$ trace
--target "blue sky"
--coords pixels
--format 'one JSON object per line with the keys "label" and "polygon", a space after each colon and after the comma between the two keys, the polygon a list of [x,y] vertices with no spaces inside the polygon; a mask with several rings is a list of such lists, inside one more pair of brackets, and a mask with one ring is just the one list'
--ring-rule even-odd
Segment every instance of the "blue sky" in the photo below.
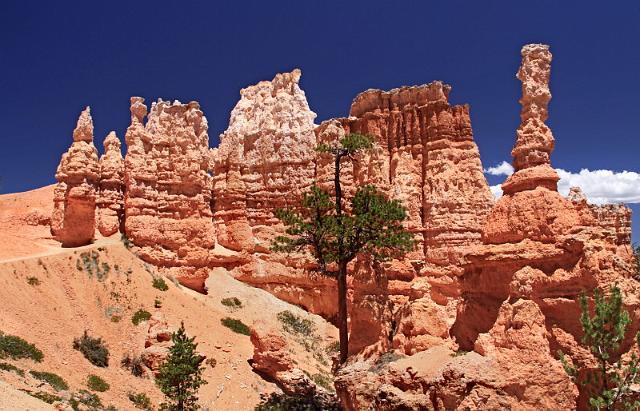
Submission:
{"label": "blue sky", "polygon": [[[0,112],[0,193],[22,191],[52,183],[59,157],[68,147],[77,116],[84,106],[91,105],[97,143],[113,128],[121,138],[129,122],[128,97],[199,100],[209,121],[211,145],[217,145],[218,136],[227,126],[230,111],[238,100],[240,88],[297,67],[304,71],[301,84],[319,121],[347,114],[352,97],[368,88],[388,88],[442,80],[452,85],[451,102],[470,104],[475,136],[486,168],[508,161],[518,123],[520,84],[515,78],[521,45],[532,42],[550,43],[553,54],[551,115],[549,123],[557,140],[552,164],[573,176],[582,170],[610,170],[614,176],[603,179],[596,174],[580,179],[596,195],[640,202],[639,180],[622,180],[618,172],[639,172],[640,54],[640,3],[632,1],[605,2],[587,1],[351,1],[117,2],[38,2],[3,0],[0,6],[0,86],[2,105]],[[634,219],[634,240],[640,240],[639,217]],[[505,176],[488,176],[491,185],[499,184]],[[632,206],[640,217],[640,206]]]}

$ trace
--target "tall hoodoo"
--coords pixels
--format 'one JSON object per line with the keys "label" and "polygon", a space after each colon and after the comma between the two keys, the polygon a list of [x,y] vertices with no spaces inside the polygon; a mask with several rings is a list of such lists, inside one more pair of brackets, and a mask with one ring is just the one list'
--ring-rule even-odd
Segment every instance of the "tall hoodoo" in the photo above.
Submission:
{"label": "tall hoodoo", "polygon": [[100,170],[99,193],[97,203],[97,223],[98,229],[103,236],[109,236],[119,231],[123,219],[124,207],[124,161],[121,152],[121,143],[114,131],[111,131],[104,140],[104,145],[105,153],[100,158]]}
{"label": "tall hoodoo", "polygon": [[521,49],[522,62],[516,77],[522,82],[521,113],[521,123],[517,130],[517,140],[512,152],[515,173],[502,185],[503,193],[510,194],[520,191],[533,189],[540,186],[553,191],[557,191],[557,182],[560,178],[550,164],[550,155],[554,148],[555,141],[551,130],[545,123],[548,118],[548,106],[551,96],[549,85],[552,55],[548,45],[538,44],[528,44]]}
{"label": "tall hoodoo", "polygon": [[160,100],[152,105],[145,125],[143,120],[148,111],[142,98],[131,97],[132,120],[125,137],[128,147],[125,163],[125,232],[137,247],[138,256],[174,275],[184,284],[199,291],[204,290],[204,281],[208,274],[211,252],[215,245],[215,231],[213,226],[211,208],[211,196],[210,156],[208,142],[208,124],[197,102],[182,104],[176,101],[172,103]]}
{"label": "tall hoodoo", "polygon": [[550,156],[554,146],[554,138],[550,129],[545,123],[548,117],[548,104],[551,98],[549,87],[551,55],[548,45],[538,44],[524,45],[521,51],[522,59],[517,78],[522,82],[521,113],[521,123],[517,130],[517,138],[512,153],[515,172],[502,185],[503,194],[487,219],[483,235],[485,241],[491,243],[517,242],[527,238],[548,243],[556,241],[558,235],[569,232],[573,227],[583,225],[580,217],[571,203],[557,192],[558,173],[551,167]]}
{"label": "tall hoodoo", "polygon": [[313,182],[316,138],[314,132],[316,114],[310,110],[304,91],[299,86],[301,71],[297,69],[289,73],[277,74],[272,81],[264,81],[240,90],[241,98],[232,111],[229,126],[220,137],[220,145],[214,155],[215,220],[220,244],[233,250],[266,251],[273,233],[273,226],[277,221],[272,214],[276,208],[296,204],[302,194]]}
{"label": "tall hoodoo", "polygon": [[93,240],[95,231],[95,214],[97,185],[99,178],[98,154],[93,142],[93,123],[89,106],[80,115],[73,133],[73,142],[67,152],[63,154],[56,173],[56,179],[58,183],[54,191],[54,209],[51,219],[51,232],[55,239],[61,242],[63,246],[78,246],[88,244]]}

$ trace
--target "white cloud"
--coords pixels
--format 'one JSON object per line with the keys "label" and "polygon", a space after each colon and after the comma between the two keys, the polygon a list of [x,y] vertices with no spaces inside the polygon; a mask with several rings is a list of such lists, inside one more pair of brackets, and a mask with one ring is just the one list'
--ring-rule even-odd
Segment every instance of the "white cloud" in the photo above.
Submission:
{"label": "white cloud", "polygon": [[570,187],[575,186],[581,187],[590,202],[594,204],[619,203],[640,203],[640,174],[635,172],[626,171],[618,172],[614,172],[610,170],[593,170],[583,169],[578,173],[572,173],[559,168],[556,170],[561,178],[558,184],[558,189],[561,194],[567,195]]}
{"label": "white cloud", "polygon": [[511,175],[514,171],[514,170],[513,166],[509,163],[505,161],[502,161],[501,163],[493,167],[484,170],[484,172],[490,175],[498,176],[503,175],[507,176]]}
{"label": "white cloud", "polygon": [[[609,170],[595,170],[583,169],[578,173],[574,173],[558,168],[556,170],[560,178],[558,185],[558,190],[561,194],[566,196],[568,194],[570,187],[576,186],[580,187],[588,199],[590,203],[595,204],[620,203],[640,203],[640,173],[628,171],[616,172]],[[495,167],[491,167],[485,170],[485,173],[496,176],[501,175],[507,176],[513,173],[513,168],[507,162],[503,161]],[[490,186],[492,192],[497,199],[503,194],[500,185]]]}
{"label": "white cloud", "polygon": [[501,184],[496,185],[490,186],[490,189],[492,193],[496,199],[500,198],[502,196],[503,192],[501,188]]}

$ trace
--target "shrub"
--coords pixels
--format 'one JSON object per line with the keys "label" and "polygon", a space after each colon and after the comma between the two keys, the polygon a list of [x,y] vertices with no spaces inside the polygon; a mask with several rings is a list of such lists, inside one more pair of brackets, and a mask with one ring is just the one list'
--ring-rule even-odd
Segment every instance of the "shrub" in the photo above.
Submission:
{"label": "shrub", "polygon": [[153,280],[153,284],[152,282],[153,287],[161,291],[166,291],[168,290],[168,286],[164,279],[160,277],[155,277]]}
{"label": "shrub", "polygon": [[327,346],[325,350],[328,355],[330,356],[336,354],[340,352],[340,342],[338,341],[334,341],[327,345]]}
{"label": "shrub", "polygon": [[368,371],[376,373],[380,372],[384,367],[386,365],[392,362],[394,362],[404,357],[403,356],[393,351],[388,351],[390,352],[383,353],[375,362]]}
{"label": "shrub", "polygon": [[138,393],[128,392],[128,399],[133,403],[136,408],[149,411],[152,410],[151,401],[148,396],[144,393]]}
{"label": "shrub", "polygon": [[341,408],[337,399],[334,395],[319,393],[318,392],[312,395],[302,396],[291,395],[283,393],[274,392],[268,395],[261,395],[261,402],[255,407],[255,411],[275,411],[298,410],[304,410],[313,411],[317,410],[328,411],[339,411]]}
{"label": "shrub", "polygon": [[41,284],[41,282],[38,278],[34,276],[31,276],[27,278],[27,283],[32,286],[37,286]]}
{"label": "shrub", "polygon": [[29,373],[35,378],[42,381],[46,382],[57,391],[64,390],[68,390],[69,388],[68,384],[63,378],[56,374],[48,372],[43,372],[30,370]]}
{"label": "shrub", "polygon": [[225,306],[230,308],[231,310],[235,310],[241,308],[243,304],[242,303],[238,298],[234,297],[227,297],[229,298],[224,298],[221,300],[221,304]]}
{"label": "shrub", "polygon": [[309,320],[296,315],[290,311],[286,310],[277,314],[277,318],[282,324],[284,330],[292,334],[299,334],[305,336],[310,336],[314,333],[315,327],[312,321]]}
{"label": "shrub", "polygon": [[130,249],[133,245],[133,244],[126,234],[122,232],[121,236],[121,240],[125,248]]}
{"label": "shrub", "polygon": [[88,360],[93,364],[99,367],[107,367],[108,363],[109,351],[101,337],[95,338],[88,335],[87,331],[85,331],[82,337],[74,339],[73,348],[81,352],[87,360]]}
{"label": "shrub", "polygon": [[[90,410],[100,410],[104,409],[100,399],[97,394],[90,392],[86,390],[79,390],[77,394],[76,392],[69,401],[70,405],[74,411],[78,411],[83,410],[87,408]],[[87,406],[80,408],[80,404]],[[109,407],[106,409],[113,409],[113,407]]]}
{"label": "shrub", "polygon": [[0,358],[11,357],[9,358],[16,359],[28,358],[40,363],[45,355],[34,345],[17,336],[9,335],[0,332]]}
{"label": "shrub", "polygon": [[137,377],[143,377],[145,374],[144,363],[141,356],[134,356],[132,357],[127,354],[121,360],[121,366],[124,368],[129,369],[132,374]]}
{"label": "shrub", "polygon": [[319,386],[331,392],[334,392],[335,390],[332,378],[329,376],[325,374],[320,373],[316,373],[311,376],[312,381]]}
{"label": "shrub", "polygon": [[140,310],[136,311],[132,317],[132,323],[137,326],[139,324],[144,321],[148,321],[151,317],[151,313],[143,309],[138,309]]}
{"label": "shrub", "polygon": [[24,391],[26,392],[33,397],[37,398],[49,404],[53,404],[55,402],[60,401],[63,399],[62,398],[56,395],[45,392],[40,391],[33,393],[28,391]]}
{"label": "shrub", "polygon": [[87,381],[87,385],[90,390],[99,392],[103,392],[107,391],[110,387],[110,385],[104,380],[100,377],[92,374],[88,376]]}
{"label": "shrub", "polygon": [[221,323],[226,327],[237,333],[249,336],[250,335],[250,331],[249,327],[240,320],[228,317],[221,319]]}
{"label": "shrub", "polygon": [[23,377],[25,375],[24,371],[13,365],[8,363],[0,362],[0,370],[3,370],[13,372]]}
{"label": "shrub", "polygon": [[98,280],[103,281],[108,275],[110,270],[110,266],[106,263],[100,263],[99,258],[100,255],[98,251],[93,250],[89,252],[84,252],[80,254],[80,258],[76,262],[76,268],[80,271],[86,271],[91,279],[95,275]]}

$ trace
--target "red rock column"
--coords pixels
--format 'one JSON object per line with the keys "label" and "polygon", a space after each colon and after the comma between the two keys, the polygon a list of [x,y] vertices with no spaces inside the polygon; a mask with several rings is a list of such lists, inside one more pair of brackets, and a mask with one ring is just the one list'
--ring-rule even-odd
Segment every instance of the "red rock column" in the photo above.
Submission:
{"label": "red rock column", "polygon": [[97,213],[98,229],[103,236],[110,236],[119,231],[123,217],[124,189],[124,161],[121,152],[121,142],[113,131],[108,134],[104,141],[105,154],[100,157],[100,174],[99,191],[97,203]]}
{"label": "red rock column", "polygon": [[54,191],[54,209],[51,219],[51,232],[54,238],[62,243],[66,247],[73,247],[88,244],[94,239],[95,227],[95,214],[97,185],[99,177],[98,153],[93,143],[93,125],[89,106],[80,115],[73,133],[73,143],[67,152],[63,154],[56,173],[56,179],[58,183]]}
{"label": "red rock column", "polygon": [[517,140],[512,152],[515,173],[502,185],[503,193],[509,194],[538,187],[544,187],[553,191],[557,191],[557,182],[560,178],[550,164],[550,155],[554,148],[555,141],[551,130],[545,123],[548,118],[548,106],[551,96],[549,87],[550,71],[550,66],[552,58],[548,45],[538,44],[530,44],[522,47],[522,63],[516,77],[522,82],[521,115],[521,123],[517,131]]}

